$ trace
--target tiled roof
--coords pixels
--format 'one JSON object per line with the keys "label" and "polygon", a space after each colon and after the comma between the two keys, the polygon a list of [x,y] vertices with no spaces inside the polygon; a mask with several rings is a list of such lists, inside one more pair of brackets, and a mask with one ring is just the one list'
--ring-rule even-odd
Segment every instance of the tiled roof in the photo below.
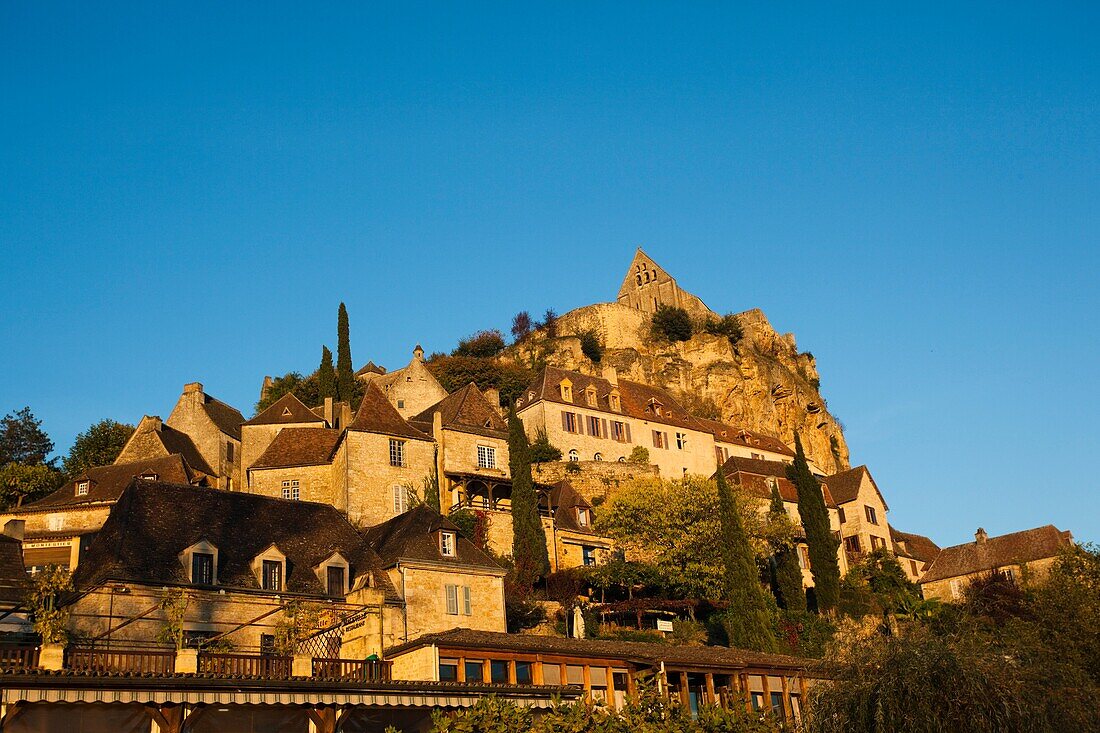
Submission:
{"label": "tiled roof", "polygon": [[838,504],[843,504],[853,501],[857,498],[864,474],[866,470],[866,466],[860,466],[828,476],[825,480]]}
{"label": "tiled roof", "polygon": [[[554,524],[559,530],[596,535],[593,528],[594,514],[591,510],[591,504],[573,488],[568,479],[564,479],[553,486],[550,493],[550,504],[554,511]],[[580,526],[576,510],[580,508],[586,508],[590,510],[590,519],[588,526]]]}
{"label": "tiled roof", "polygon": [[230,436],[239,441],[241,437],[241,427],[244,422],[243,414],[235,408],[203,392],[203,408],[211,420],[218,428],[223,433]]}
{"label": "tiled roof", "polygon": [[329,464],[332,459],[342,435],[342,431],[325,428],[312,428],[288,427],[281,430],[263,453],[249,468],[256,469]]}
{"label": "tiled roof", "polygon": [[[768,484],[767,478],[774,478],[778,483],[781,498],[785,501],[797,503],[798,499],[797,488],[786,476],[791,464],[776,461],[747,458],[734,456],[728,459],[721,468],[726,477],[739,484],[749,493],[763,499],[771,499],[771,488]],[[837,503],[830,487],[822,485],[825,502],[828,507],[836,507]]]}
{"label": "tiled roof", "polygon": [[263,425],[309,423],[325,422],[292,393],[288,392],[270,405],[256,416],[243,424],[250,425]]}
{"label": "tiled roof", "polygon": [[[547,366],[516,402],[517,408],[522,409],[540,400],[596,410],[612,415],[619,414],[646,421],[703,432],[707,432],[706,428],[694,417],[667,391],[656,387],[618,378],[617,388],[620,395],[621,413],[611,410],[608,397],[614,386],[607,379]],[[561,395],[560,384],[565,378],[571,382],[573,402],[566,401]],[[596,404],[591,406],[586,402],[585,392],[591,386],[596,390]],[[655,412],[656,403],[660,405],[661,415]]]}
{"label": "tiled roof", "polygon": [[215,471],[205,460],[189,435],[168,425],[163,422],[159,430],[155,431],[167,455],[177,454],[181,455],[186,463],[190,468],[212,476],[217,475]]}
{"label": "tiled roof", "polygon": [[[20,510],[53,510],[90,504],[115,502],[134,478],[143,475],[156,475],[159,480],[179,484],[189,484],[194,480],[194,476],[178,453],[167,456],[133,462],[96,467],[88,469],[68,480],[56,491],[39,500],[25,506]],[[76,496],[76,484],[82,481],[89,481],[89,489],[86,495]]]}
{"label": "tiled roof", "polygon": [[355,372],[356,376],[362,376],[368,374],[385,374],[385,369],[377,365],[372,361],[368,361],[369,362]]}
{"label": "tiled roof", "polygon": [[361,403],[352,422],[348,425],[347,429],[421,440],[432,440],[429,436],[410,425],[393,406],[373,380],[367,384]]}
{"label": "tiled roof", "polygon": [[709,432],[714,435],[716,441],[734,444],[794,457],[794,451],[776,437],[728,425],[724,423],[706,418],[696,417],[695,419]]}
{"label": "tiled roof", "polygon": [[177,557],[181,552],[204,539],[218,548],[217,576],[220,587],[254,589],[261,588],[250,567],[254,559],[274,544],[287,558],[286,592],[324,595],[325,589],[313,569],[337,551],[351,564],[351,585],[370,572],[391,601],[399,599],[378,560],[357,531],[339,511],[327,504],[284,500],[250,494],[135,480],[115,505],[101,531],[91,543],[74,576],[74,583],[82,590],[109,579],[149,583],[187,583],[187,573]]}
{"label": "tiled roof", "polygon": [[921,579],[921,584],[971,574],[991,571],[1001,567],[1055,557],[1061,550],[1072,542],[1072,535],[1069,531],[1064,532],[1051,525],[989,538],[982,542],[976,541],[942,549],[936,557],[928,571]]}
{"label": "tiled roof", "polygon": [[22,544],[15,538],[0,534],[0,606],[20,603],[24,598],[28,583],[28,577],[26,573],[23,558]]}
{"label": "tiled roof", "polygon": [[472,382],[409,420],[410,424],[428,434],[432,432],[433,416],[436,411],[440,412],[443,427],[461,432],[465,432],[492,437],[507,438],[507,422],[492,406],[475,384]]}
{"label": "tiled roof", "polygon": [[[428,507],[421,505],[367,530],[365,535],[368,543],[381,559],[385,567],[390,567],[403,560],[416,560],[426,562],[481,568],[504,572],[494,560],[461,534],[454,523]],[[456,556],[452,558],[442,556],[436,532],[443,528],[456,532]]]}
{"label": "tiled roof", "polygon": [[891,526],[891,538],[895,544],[895,553],[919,560],[925,563],[931,563],[942,550],[929,538],[918,534],[903,532]]}
{"label": "tiled roof", "polygon": [[598,659],[613,659],[655,665],[663,661],[667,664],[733,668],[756,667],[794,669],[804,669],[817,666],[816,660],[717,646],[686,646],[666,644],[605,640],[596,640],[502,633],[457,628],[452,630],[423,636],[415,640],[386,650],[385,655],[389,658],[401,652],[431,645],[449,648],[508,651],[516,653],[542,653]]}

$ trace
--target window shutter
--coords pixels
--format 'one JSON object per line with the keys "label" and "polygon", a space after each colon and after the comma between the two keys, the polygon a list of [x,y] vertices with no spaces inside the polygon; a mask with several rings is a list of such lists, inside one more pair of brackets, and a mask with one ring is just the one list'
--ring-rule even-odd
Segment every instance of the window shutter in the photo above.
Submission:
{"label": "window shutter", "polygon": [[463,608],[464,614],[468,616],[472,615],[471,590],[469,586],[463,586],[463,598],[464,604]]}
{"label": "window shutter", "polygon": [[625,431],[626,441],[628,443],[632,442],[631,437],[630,423],[624,423],[625,427]]}
{"label": "window shutter", "polygon": [[569,432],[567,415],[568,413],[564,411],[561,412],[562,425],[562,429],[567,432]]}
{"label": "window shutter", "polygon": [[608,429],[608,422],[606,419],[602,419],[602,437],[607,438],[609,434]]}
{"label": "window shutter", "polygon": [[446,610],[447,614],[454,615],[458,615],[458,609],[457,586],[453,585],[446,585]]}

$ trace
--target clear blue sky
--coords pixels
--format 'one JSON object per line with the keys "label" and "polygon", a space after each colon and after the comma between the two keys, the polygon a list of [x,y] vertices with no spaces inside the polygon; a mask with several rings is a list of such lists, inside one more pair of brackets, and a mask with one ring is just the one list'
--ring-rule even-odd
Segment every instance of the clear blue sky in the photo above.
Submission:
{"label": "clear blue sky", "polygon": [[1095,463],[1100,437],[1100,103],[1100,19],[1096,3],[847,5],[844,9],[784,4],[405,3],[381,5],[6,3],[0,5],[0,283],[3,287],[0,413],[30,404],[63,452],[77,432],[104,416],[135,423],[144,413],[167,414],[185,381],[201,380],[209,392],[251,413],[263,375],[314,368],[323,342],[334,347],[337,304],[348,302],[355,363],[404,364],[414,343],[439,351],[482,326],[506,329],[515,311],[571,308],[613,298],[635,246],[643,246],[715,310],[758,308],[817,355],[829,407],[845,422],[853,461],[870,465],[891,506],[890,522],[948,545],[968,540],[979,524],[996,534],[1052,522],[1086,540],[1100,540],[1100,480]]}

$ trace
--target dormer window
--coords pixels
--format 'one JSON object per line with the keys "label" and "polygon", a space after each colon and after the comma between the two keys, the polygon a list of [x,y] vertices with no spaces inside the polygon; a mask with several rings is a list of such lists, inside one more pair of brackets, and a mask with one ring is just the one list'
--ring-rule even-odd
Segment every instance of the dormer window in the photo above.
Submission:
{"label": "dormer window", "polygon": [[195,585],[210,586],[217,585],[218,581],[217,571],[218,565],[218,548],[208,541],[202,540],[187,548],[177,556],[188,575],[190,583]]}
{"label": "dormer window", "polygon": [[649,402],[648,406],[652,413],[657,416],[662,416],[663,405],[656,398],[652,398]]}
{"label": "dormer window", "polygon": [[262,589],[268,591],[281,592],[285,589],[287,572],[286,565],[286,557],[275,545],[271,545],[262,553],[255,558],[252,563],[252,570]]}
{"label": "dormer window", "polygon": [[590,509],[578,507],[577,510],[577,514],[578,524],[583,527],[589,526],[590,522]]}
{"label": "dormer window", "polygon": [[336,598],[344,598],[349,591],[349,583],[350,569],[347,561],[339,552],[335,552],[319,565],[314,567],[314,571],[324,587],[326,595]]}
{"label": "dormer window", "polygon": [[612,390],[608,396],[609,407],[612,411],[619,412],[621,411],[620,393],[616,390]]}
{"label": "dormer window", "polygon": [[262,589],[270,591],[281,591],[283,587],[283,563],[276,560],[262,560]]}
{"label": "dormer window", "polygon": [[75,492],[76,496],[85,496],[89,493],[90,485],[90,481],[86,480],[76,482],[76,487]]}
{"label": "dormer window", "polygon": [[595,388],[590,386],[585,391],[586,404],[591,407],[596,407],[598,398]]}
{"label": "dormer window", "polygon": [[445,530],[440,532],[440,551],[442,556],[451,558],[456,557],[456,534],[452,531]]}
{"label": "dormer window", "polygon": [[573,397],[572,384],[570,380],[566,379],[559,384],[561,397],[565,401],[571,403],[573,402]]}
{"label": "dormer window", "polygon": [[149,481],[158,481],[158,474],[149,472],[141,474],[138,478],[142,480]]}

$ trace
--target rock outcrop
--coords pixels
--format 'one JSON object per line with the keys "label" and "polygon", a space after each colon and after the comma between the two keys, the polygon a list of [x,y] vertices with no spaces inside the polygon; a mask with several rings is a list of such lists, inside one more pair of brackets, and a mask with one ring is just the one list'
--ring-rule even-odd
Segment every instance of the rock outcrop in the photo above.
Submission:
{"label": "rock outcrop", "polygon": [[[799,433],[808,455],[826,473],[848,469],[848,451],[840,423],[830,414],[819,390],[819,378],[813,355],[799,352],[793,334],[778,334],[758,308],[737,315],[744,335],[735,345],[727,337],[698,333],[686,342],[670,343],[651,335],[651,314],[617,303],[601,303],[573,310],[558,319],[556,338],[548,338],[544,330],[535,333],[521,344],[510,348],[501,356],[528,365],[540,362],[585,373],[598,374],[604,364],[614,366],[622,378],[667,388],[697,414],[722,420],[736,426],[772,434],[792,445],[795,431]],[[583,354],[579,335],[589,330],[598,333],[605,348],[599,366]]]}

